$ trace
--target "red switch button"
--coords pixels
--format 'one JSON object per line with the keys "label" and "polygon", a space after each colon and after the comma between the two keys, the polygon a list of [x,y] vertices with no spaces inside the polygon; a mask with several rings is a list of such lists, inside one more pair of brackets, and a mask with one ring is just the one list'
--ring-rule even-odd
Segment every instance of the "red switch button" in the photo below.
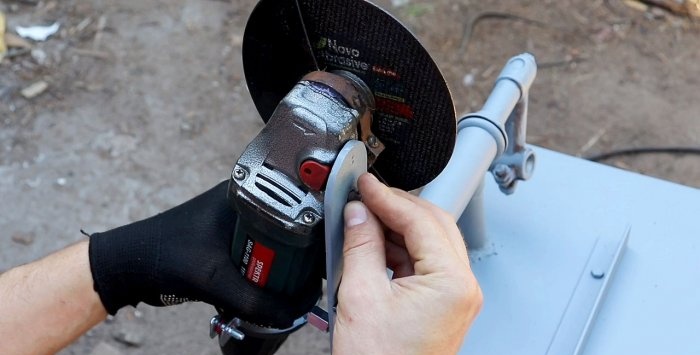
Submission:
{"label": "red switch button", "polygon": [[299,174],[301,179],[303,183],[313,190],[320,191],[325,184],[331,169],[329,166],[320,163],[312,160],[306,160],[301,164]]}

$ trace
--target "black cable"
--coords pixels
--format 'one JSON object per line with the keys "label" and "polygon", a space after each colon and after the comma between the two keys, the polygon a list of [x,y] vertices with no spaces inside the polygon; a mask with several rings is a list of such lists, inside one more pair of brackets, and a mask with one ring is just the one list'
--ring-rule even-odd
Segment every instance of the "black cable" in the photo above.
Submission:
{"label": "black cable", "polygon": [[700,155],[700,147],[641,147],[639,148],[629,148],[612,151],[585,157],[585,159],[598,162],[604,160],[614,157],[628,155],[656,154],[660,153],[671,154],[695,154]]}

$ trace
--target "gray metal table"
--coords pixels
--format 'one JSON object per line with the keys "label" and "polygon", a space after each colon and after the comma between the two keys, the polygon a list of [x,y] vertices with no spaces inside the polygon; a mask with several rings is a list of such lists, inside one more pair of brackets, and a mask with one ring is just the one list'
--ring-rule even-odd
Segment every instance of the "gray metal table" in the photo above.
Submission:
{"label": "gray metal table", "polygon": [[[700,190],[593,163],[539,148],[536,172],[531,180],[521,184],[514,195],[503,195],[490,177],[486,179],[485,202],[487,247],[471,255],[473,268],[483,289],[485,300],[484,308],[469,334],[460,354],[687,354],[700,354]],[[614,274],[605,274],[619,241],[627,241]],[[609,283],[605,297],[597,296],[592,290],[605,283]],[[599,305],[597,317],[590,312],[591,301]]]}

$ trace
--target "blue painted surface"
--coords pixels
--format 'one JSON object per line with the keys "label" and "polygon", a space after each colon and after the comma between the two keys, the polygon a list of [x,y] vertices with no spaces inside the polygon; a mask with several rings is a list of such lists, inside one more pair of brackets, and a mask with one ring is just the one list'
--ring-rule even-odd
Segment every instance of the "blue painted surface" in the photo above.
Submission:
{"label": "blue painted surface", "polygon": [[485,201],[488,248],[472,254],[472,266],[483,288],[485,299],[484,309],[468,336],[460,354],[545,354],[595,241],[599,238],[619,238],[630,225],[631,231],[628,246],[610,286],[583,352],[587,355],[626,354],[700,354],[700,224],[700,190],[594,163],[538,148],[538,161],[533,179],[519,185],[515,195],[504,196],[489,176],[486,180]]}

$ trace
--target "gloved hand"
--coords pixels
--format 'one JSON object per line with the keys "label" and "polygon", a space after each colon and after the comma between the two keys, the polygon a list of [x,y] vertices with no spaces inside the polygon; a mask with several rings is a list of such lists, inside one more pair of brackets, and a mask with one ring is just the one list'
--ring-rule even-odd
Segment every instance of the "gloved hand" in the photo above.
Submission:
{"label": "gloved hand", "polygon": [[227,182],[223,182],[208,191],[181,205],[153,217],[102,233],[96,233],[90,236],[89,256],[95,289],[109,314],[115,314],[121,307],[142,302],[155,306],[166,306],[194,300],[203,301],[242,319],[262,325],[283,328],[290,326],[292,322],[313,307],[320,294],[320,280],[315,280],[295,297],[284,296],[265,291],[249,283],[234,265],[230,258],[232,238],[236,223],[236,216],[227,199]]}

